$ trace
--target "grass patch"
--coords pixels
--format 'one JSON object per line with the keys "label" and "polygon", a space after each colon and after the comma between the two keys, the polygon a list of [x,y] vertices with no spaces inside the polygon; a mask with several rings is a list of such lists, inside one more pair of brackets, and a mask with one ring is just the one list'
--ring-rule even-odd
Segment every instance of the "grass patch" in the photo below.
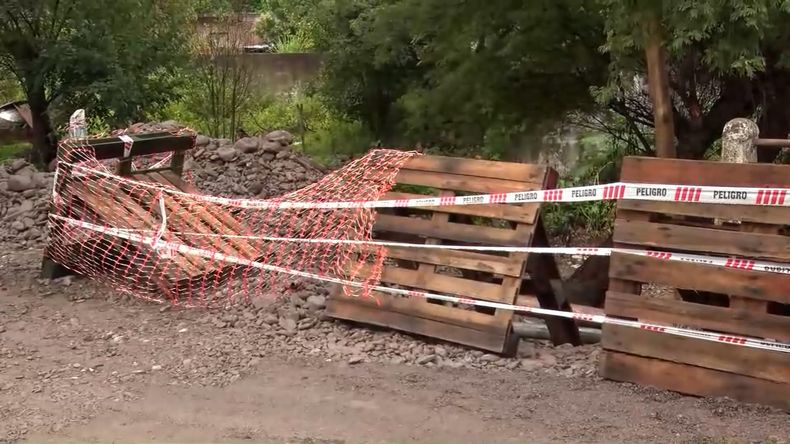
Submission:
{"label": "grass patch", "polygon": [[32,145],[28,143],[17,143],[13,144],[0,145],[0,163],[10,159],[21,158],[26,156],[28,152],[32,149]]}

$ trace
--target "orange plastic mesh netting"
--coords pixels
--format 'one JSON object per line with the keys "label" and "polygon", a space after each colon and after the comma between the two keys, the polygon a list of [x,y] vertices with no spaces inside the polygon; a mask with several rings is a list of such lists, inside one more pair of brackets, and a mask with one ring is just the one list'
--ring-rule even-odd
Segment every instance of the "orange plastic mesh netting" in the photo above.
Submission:
{"label": "orange plastic mesh netting", "polygon": [[283,203],[355,201],[379,200],[392,187],[399,168],[416,153],[393,150],[374,150],[307,187],[271,200],[232,199],[202,194],[175,173],[162,168],[163,162],[156,162],[154,171],[136,170],[129,177],[116,175],[115,162],[99,161],[91,139],[67,139],[60,145],[50,221],[50,238],[46,254],[54,261],[80,274],[105,283],[113,288],[142,298],[190,306],[204,306],[221,303],[287,284],[295,275],[282,270],[310,273],[329,278],[342,278],[362,283],[362,294],[379,280],[384,254],[382,246],[351,243],[308,242],[312,239],[370,241],[375,216],[373,208],[282,208]]}

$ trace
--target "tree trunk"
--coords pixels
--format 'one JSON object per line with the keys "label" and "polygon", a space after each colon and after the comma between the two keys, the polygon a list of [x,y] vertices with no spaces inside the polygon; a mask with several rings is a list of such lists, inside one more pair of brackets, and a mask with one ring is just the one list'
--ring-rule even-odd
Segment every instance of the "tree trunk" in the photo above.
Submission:
{"label": "tree trunk", "polygon": [[32,127],[31,131],[33,147],[31,161],[40,167],[48,165],[57,156],[57,148],[47,110],[47,107],[44,100],[29,97],[29,105],[31,113]]}
{"label": "tree trunk", "polygon": [[[790,73],[780,69],[771,69],[765,75],[766,79],[762,82],[765,86],[764,97],[764,110],[758,122],[761,138],[789,139],[790,135],[790,91]],[[757,153],[759,162],[773,162],[781,150],[780,148],[773,148],[759,147]]]}
{"label": "tree trunk", "polygon": [[665,51],[663,46],[660,19],[656,14],[648,24],[648,39],[645,52],[646,57],[649,91],[653,106],[656,153],[657,157],[673,158],[677,157],[674,141],[674,131],[672,106],[670,98],[668,76]]}

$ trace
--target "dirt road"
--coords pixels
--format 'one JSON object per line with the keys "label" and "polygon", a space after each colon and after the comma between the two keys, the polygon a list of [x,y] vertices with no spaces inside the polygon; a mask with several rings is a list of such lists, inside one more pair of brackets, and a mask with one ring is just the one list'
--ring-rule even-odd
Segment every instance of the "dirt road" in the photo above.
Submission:
{"label": "dirt road", "polygon": [[[640,443],[787,443],[790,436],[790,414],[724,400],[706,400],[601,380],[594,375],[563,374],[540,368],[458,368],[339,359],[313,344],[340,327],[327,325],[327,330],[306,329],[290,336],[254,327],[230,327],[197,310],[175,311],[140,302],[119,299],[110,290],[81,281],[61,286],[48,286],[35,281],[38,251],[7,255],[0,260],[0,441],[98,443],[166,442],[359,443],[573,443],[577,442]],[[427,347],[420,339],[406,338],[411,349]],[[349,336],[362,334],[348,328]]]}

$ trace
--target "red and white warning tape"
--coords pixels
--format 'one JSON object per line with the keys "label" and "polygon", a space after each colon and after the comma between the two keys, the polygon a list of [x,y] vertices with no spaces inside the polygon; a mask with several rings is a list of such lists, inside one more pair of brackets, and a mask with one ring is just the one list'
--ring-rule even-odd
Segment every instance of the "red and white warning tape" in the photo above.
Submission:
{"label": "red and white warning tape", "polygon": [[[610,256],[614,253],[621,253],[672,261],[685,262],[752,271],[757,271],[790,275],[790,264],[733,257],[722,257],[650,250],[643,250],[620,248],[582,247],[519,247],[421,244],[381,241],[370,241],[339,239],[294,238],[227,234],[214,234],[174,231],[170,233],[182,238],[195,237],[213,237],[231,239],[242,239],[259,240],[271,242],[286,242],[314,244],[374,246],[405,248],[458,250],[463,251],[516,252],[522,253],[597,256]],[[139,233],[142,230],[114,229],[118,232]],[[52,216],[61,219],[68,220],[72,223],[78,221],[57,216]]]}
{"label": "red and white warning tape", "polygon": [[[640,200],[764,206],[790,206],[790,197],[787,188],[760,188],[693,186],[657,184],[619,183],[558,189],[486,194],[463,196],[424,197],[426,198],[367,201],[312,202],[224,198],[215,196],[190,194],[174,189],[164,189],[167,193],[192,197],[207,202],[243,208],[262,209],[337,209],[370,208],[432,207],[445,206],[556,202],[575,202],[617,200]],[[78,164],[64,163],[62,165],[69,165],[81,176],[92,174],[124,181],[131,181],[108,172],[89,168]],[[154,184],[133,181],[136,186],[162,189]]]}
{"label": "red and white warning tape", "polygon": [[380,286],[368,286],[363,283],[284,268],[218,252],[196,248],[180,243],[157,240],[151,237],[113,228],[101,226],[82,221],[55,216],[59,219],[79,227],[150,246],[166,255],[172,256],[177,253],[202,257],[214,260],[275,272],[357,288],[362,288],[396,295],[436,300],[464,305],[485,307],[586,321],[602,324],[618,325],[686,337],[786,353],[790,353],[790,344],[734,335],[728,335],[671,326],[625,320],[602,315],[590,315],[540,308],[471,299],[411,290],[406,290]]}

